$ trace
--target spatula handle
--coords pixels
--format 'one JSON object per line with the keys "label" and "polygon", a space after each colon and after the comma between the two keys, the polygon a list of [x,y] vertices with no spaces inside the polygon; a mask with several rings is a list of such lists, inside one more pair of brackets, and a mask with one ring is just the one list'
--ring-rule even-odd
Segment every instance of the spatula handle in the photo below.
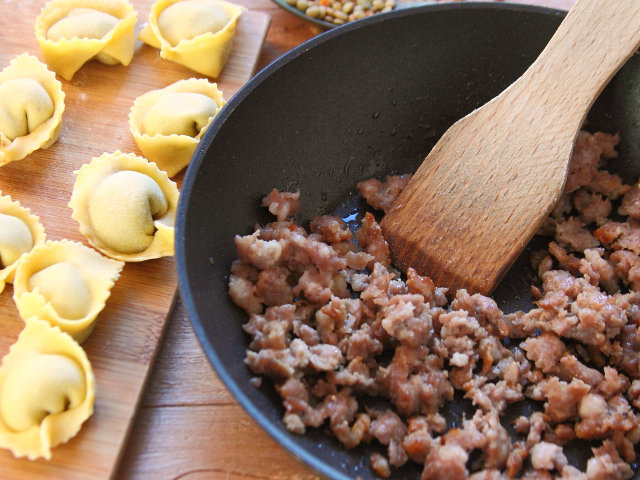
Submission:
{"label": "spatula handle", "polygon": [[461,288],[486,294],[492,290],[534,234],[562,193],[576,136],[594,100],[611,78],[640,45],[640,0],[578,0],[544,50],[528,70],[506,90],[486,104],[458,121],[441,137],[380,224],[396,265],[403,270],[412,265],[420,274],[430,276],[436,284],[454,289]]}
{"label": "spatula handle", "polygon": [[560,115],[578,115],[581,121],[584,114],[619,68],[630,57],[637,52],[640,45],[640,0],[577,0],[544,50],[518,82],[520,88],[529,89],[527,82],[536,83],[537,100],[547,103],[542,108],[555,108]]}

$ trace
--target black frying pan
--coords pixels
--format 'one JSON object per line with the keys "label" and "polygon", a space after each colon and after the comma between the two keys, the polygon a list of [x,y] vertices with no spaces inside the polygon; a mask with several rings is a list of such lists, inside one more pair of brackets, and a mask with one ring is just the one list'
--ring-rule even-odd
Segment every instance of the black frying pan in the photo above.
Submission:
{"label": "black frying pan", "polygon": [[[301,436],[289,433],[282,424],[282,404],[268,381],[258,390],[249,383],[252,374],[244,365],[247,338],[240,326],[247,318],[227,297],[227,278],[231,262],[236,258],[234,235],[251,233],[256,222],[263,224],[273,219],[259,205],[261,198],[273,188],[303,191],[299,221],[305,225],[314,215],[335,212],[345,216],[356,211],[361,203],[354,190],[357,182],[367,178],[414,171],[441,134],[457,119],[489,100],[516,79],[537,56],[562,20],[562,11],[520,5],[464,3],[428,6],[382,14],[326,32],[290,52],[263,70],[231,99],[209,129],[195,155],[183,183],[177,223],[176,254],[181,295],[202,347],[221,379],[244,408],[279,444],[329,478],[373,478],[364,446],[348,452],[321,429]],[[587,128],[621,133],[619,172],[627,182],[635,181],[640,171],[640,58],[636,56],[624,67],[601,96],[589,116]],[[494,294],[503,310],[507,312],[530,307],[529,286],[534,280],[524,253]],[[419,478],[420,467],[410,466],[394,472],[394,478]],[[464,405],[452,404],[450,418],[460,417]],[[585,461],[579,453],[573,456],[578,463]]]}

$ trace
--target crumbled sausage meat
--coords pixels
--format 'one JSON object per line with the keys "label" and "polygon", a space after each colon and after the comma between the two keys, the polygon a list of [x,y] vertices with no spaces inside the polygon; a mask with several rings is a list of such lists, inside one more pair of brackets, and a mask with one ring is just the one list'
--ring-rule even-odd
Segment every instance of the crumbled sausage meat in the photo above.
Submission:
{"label": "crumbled sausage meat", "polygon": [[[460,290],[452,293],[410,268],[403,276],[392,267],[387,243],[373,214],[367,211],[358,230],[352,234],[344,220],[330,215],[313,217],[308,231],[290,218],[298,212],[300,192],[286,193],[273,189],[262,201],[277,220],[235,240],[238,256],[229,275],[229,297],[249,315],[243,329],[250,338],[245,362],[255,375],[271,379],[282,401],[284,425],[297,435],[324,426],[348,449],[373,442],[382,446],[369,455],[371,469],[383,479],[408,462],[423,464],[422,479],[569,479],[590,480],[631,478],[640,432],[640,188],[624,184],[618,176],[603,169],[616,155],[617,135],[580,133],[574,151],[564,194],[539,233],[551,236],[546,250],[536,252],[531,262],[541,281],[532,287],[536,307],[526,312],[503,313],[492,298]],[[387,212],[411,177],[407,175],[362,181],[357,188],[373,208]],[[441,408],[461,394],[475,407],[476,412],[449,429]],[[562,449],[576,439],[595,441],[585,472],[570,464]],[[528,400],[539,402],[539,410],[516,418],[512,425],[518,436],[510,437],[503,414],[509,405]],[[382,398],[387,407],[371,407],[370,397]],[[609,219],[613,210],[627,218]]]}
{"label": "crumbled sausage meat", "polygon": [[410,174],[402,175],[388,176],[383,183],[377,179],[370,179],[360,182],[357,186],[358,191],[370,206],[379,210],[388,211],[401,191],[405,188],[411,178]]}

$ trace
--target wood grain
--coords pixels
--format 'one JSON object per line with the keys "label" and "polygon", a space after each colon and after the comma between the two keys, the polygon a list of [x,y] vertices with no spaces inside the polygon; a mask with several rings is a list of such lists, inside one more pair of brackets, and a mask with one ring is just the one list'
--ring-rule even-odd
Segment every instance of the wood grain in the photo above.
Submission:
{"label": "wood grain", "polygon": [[[274,447],[273,442],[236,404],[224,405],[198,405],[186,409],[171,406],[156,410],[140,409],[138,425],[142,429],[153,429],[156,433],[145,442],[130,443],[130,454],[141,460],[147,460],[137,464],[136,477],[150,479],[188,479],[205,478],[209,479],[236,478],[267,479],[294,479],[305,480],[315,479],[317,475],[302,465],[293,461],[284,450]],[[175,447],[171,455],[165,457],[162,453],[168,437]],[[208,427],[194,430],[189,426],[198,422]],[[216,444],[222,441],[228,446],[224,449],[217,448]],[[200,445],[195,450],[192,445]]]}
{"label": "wood grain", "polygon": [[490,294],[535,233],[562,193],[575,138],[592,104],[614,74],[640,46],[640,3],[636,0],[617,0],[604,3],[599,0],[578,0],[539,57],[523,75],[500,95],[454,124],[436,144],[382,221],[381,226],[396,265],[406,271],[410,266],[452,291],[463,288],[473,293]]}
{"label": "wood grain", "polygon": [[[97,392],[94,415],[88,420],[76,438],[54,449],[52,461],[16,459],[7,451],[0,451],[0,476],[4,479],[44,478],[89,479],[113,478],[141,398],[144,386],[164,332],[175,298],[177,284],[174,258],[163,258],[146,262],[126,265],[91,336],[84,345],[96,374]],[[67,239],[84,241],[67,205],[75,178],[72,172],[96,155],[117,150],[140,154],[130,134],[127,120],[130,107],[136,97],[151,89],[161,88],[179,79],[199,76],[190,70],[160,58],[156,49],[140,44],[130,66],[107,66],[94,62],[87,63],[70,82],[62,80],[66,107],[60,139],[49,149],[35,152],[23,160],[10,163],[0,168],[0,191],[11,196],[41,218],[49,239]],[[217,82],[227,99],[254,74],[270,19],[266,13],[249,11],[241,17],[229,62]],[[45,2],[32,0],[17,2],[5,0],[0,3],[0,68],[6,66],[14,56],[26,52],[41,58],[33,30],[35,19]],[[23,326],[13,302],[11,285],[0,296],[0,355],[4,356]],[[151,0],[132,1],[138,13],[138,29],[147,18]],[[180,183],[183,173],[175,179]]]}

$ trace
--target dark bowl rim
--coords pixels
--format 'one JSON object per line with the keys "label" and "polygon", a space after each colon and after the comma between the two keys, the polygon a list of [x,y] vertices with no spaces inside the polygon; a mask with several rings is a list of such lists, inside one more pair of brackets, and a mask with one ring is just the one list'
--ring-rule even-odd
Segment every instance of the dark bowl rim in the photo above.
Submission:
{"label": "dark bowl rim", "polygon": [[181,299],[200,345],[219,378],[235,399],[258,425],[291,455],[318,473],[332,479],[350,479],[347,475],[306,451],[290,436],[271,423],[242,391],[233,377],[227,372],[214,348],[207,338],[202,321],[193,302],[192,290],[189,284],[189,276],[186,266],[186,239],[185,234],[186,216],[191,192],[208,146],[238,105],[255,89],[275,72],[296,58],[319,44],[373,24],[422,12],[463,9],[488,11],[496,9],[502,10],[506,9],[521,12],[530,12],[548,15],[565,15],[567,11],[544,6],[503,2],[490,3],[484,2],[453,2],[449,3],[432,3],[378,14],[334,28],[325,31],[299,45],[275,60],[261,70],[236,92],[215,118],[197,147],[183,180],[176,217],[175,238],[175,256],[179,290]]}

